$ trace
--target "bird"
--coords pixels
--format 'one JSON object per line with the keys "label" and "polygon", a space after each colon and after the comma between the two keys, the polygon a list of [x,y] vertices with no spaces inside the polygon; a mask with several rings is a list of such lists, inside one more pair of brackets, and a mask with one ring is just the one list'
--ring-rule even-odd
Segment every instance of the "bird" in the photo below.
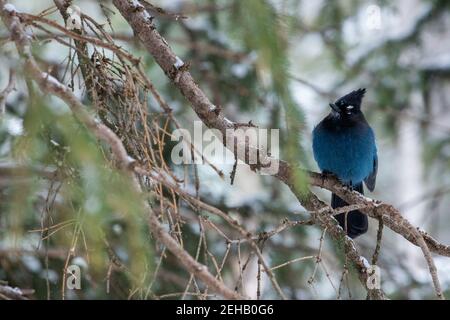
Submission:
{"label": "bird", "polygon": [[[314,158],[323,174],[331,174],[338,178],[342,184],[364,195],[363,182],[371,192],[375,189],[378,166],[378,160],[377,149],[374,131],[365,118],[361,108],[362,101],[366,92],[366,88],[360,88],[345,95],[329,105],[331,109],[330,113],[314,127],[312,137],[312,145]],[[340,225],[346,232],[349,237],[354,238],[367,232],[368,228],[368,219],[366,215],[357,210],[346,213],[342,213],[335,216]],[[331,205],[333,209],[349,205],[342,199],[332,192]]]}

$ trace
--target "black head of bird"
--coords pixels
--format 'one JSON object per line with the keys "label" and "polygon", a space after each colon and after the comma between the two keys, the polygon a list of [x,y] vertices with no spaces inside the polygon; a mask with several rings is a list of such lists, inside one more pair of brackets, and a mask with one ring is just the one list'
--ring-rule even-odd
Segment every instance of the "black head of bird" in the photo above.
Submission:
{"label": "black head of bird", "polygon": [[334,103],[329,103],[330,106],[337,116],[344,117],[351,117],[360,114],[361,110],[360,108],[362,100],[366,91],[365,87],[360,89],[355,90],[340,98]]}

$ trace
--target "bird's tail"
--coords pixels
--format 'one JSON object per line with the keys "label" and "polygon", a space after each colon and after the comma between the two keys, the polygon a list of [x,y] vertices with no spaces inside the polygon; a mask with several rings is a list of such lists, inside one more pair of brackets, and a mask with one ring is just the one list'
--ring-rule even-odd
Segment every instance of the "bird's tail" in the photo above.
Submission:
{"label": "bird's tail", "polygon": [[[356,238],[358,236],[367,232],[368,228],[368,219],[366,215],[357,210],[339,214],[335,217],[343,229],[346,230],[348,236],[352,238]],[[335,194],[333,192],[332,196],[331,203],[332,208],[337,208],[349,205],[343,200]],[[363,189],[363,184],[361,183],[353,187],[353,190],[357,191],[362,194],[364,194]],[[347,215],[347,220],[345,223],[345,217]]]}

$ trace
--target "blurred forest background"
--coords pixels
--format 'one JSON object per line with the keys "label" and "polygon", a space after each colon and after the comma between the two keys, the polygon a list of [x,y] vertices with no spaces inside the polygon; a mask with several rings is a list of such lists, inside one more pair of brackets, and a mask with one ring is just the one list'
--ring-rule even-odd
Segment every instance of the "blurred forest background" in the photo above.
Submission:
{"label": "blurred forest background", "polygon": [[[358,1],[254,0],[151,0],[151,4],[165,9],[155,16],[155,25],[178,56],[189,64],[189,69],[199,86],[229,119],[243,123],[251,121],[261,128],[280,128],[280,156],[317,172],[311,149],[311,130],[329,111],[328,103],[354,89],[368,88],[362,109],[377,135],[379,166],[377,188],[369,196],[394,205],[415,225],[424,229],[443,243],[450,243],[450,43],[450,2],[445,0]],[[107,147],[101,144],[75,119],[62,101],[43,92],[29,79],[7,29],[0,24],[0,91],[7,87],[11,70],[15,70],[15,89],[0,101],[4,108],[0,120],[0,285],[22,288],[33,299],[212,299],[217,297],[180,265],[176,258],[151,236],[137,195],[123,175],[112,168]],[[152,158],[146,163],[176,176],[180,185],[198,198],[227,213],[256,234],[276,229],[283,219],[303,220],[309,217],[286,186],[271,177],[255,174],[245,165],[238,165],[233,186],[229,182],[233,165],[213,164],[177,166],[171,163],[170,155],[172,143],[167,133],[179,126],[192,130],[196,115],[133,34],[132,29],[109,1],[75,0],[82,13],[92,18],[83,20],[84,33],[107,41],[100,28],[110,34],[113,41],[141,60],[144,72],[173,113],[174,120],[161,109],[155,95],[142,85],[142,75],[136,75],[133,90],[137,90],[138,104],[110,89],[120,82],[125,63],[110,51],[88,44],[88,65],[94,65],[98,73],[107,73],[111,86],[99,83],[93,93],[83,79],[83,68],[74,49],[78,44],[54,26],[39,20],[30,21],[28,32],[33,35],[32,53],[43,69],[68,86],[92,110],[92,100],[98,104],[98,120],[111,123],[134,159]],[[181,245],[229,287],[253,298],[279,298],[248,243],[222,220],[197,207],[173,190],[153,185],[149,178],[149,197],[164,224]],[[289,299],[366,299],[366,293],[352,270],[343,274],[345,262],[341,250],[315,225],[298,225],[278,233],[264,241],[262,252],[271,268],[289,262],[273,271],[283,292]],[[382,288],[391,299],[426,299],[435,296],[421,250],[385,227],[379,261]],[[64,20],[52,1],[10,0],[19,11],[42,16],[64,27]],[[369,232],[355,240],[362,255],[370,259],[376,244],[377,222],[371,218]],[[73,264],[80,265],[82,274],[81,291],[64,288],[66,267]],[[447,257],[434,256],[443,290],[450,294],[450,262]],[[323,199],[329,202],[330,192],[313,189]],[[141,140],[145,130],[152,138]]]}

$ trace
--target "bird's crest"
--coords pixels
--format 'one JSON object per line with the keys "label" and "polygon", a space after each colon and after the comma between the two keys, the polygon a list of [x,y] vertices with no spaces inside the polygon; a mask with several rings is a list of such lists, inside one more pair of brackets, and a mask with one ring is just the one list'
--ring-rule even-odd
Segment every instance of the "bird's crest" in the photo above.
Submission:
{"label": "bird's crest", "polygon": [[337,100],[335,104],[340,107],[342,106],[351,105],[356,107],[359,108],[360,106],[366,90],[365,88],[361,88],[357,90],[355,90],[342,97]]}

